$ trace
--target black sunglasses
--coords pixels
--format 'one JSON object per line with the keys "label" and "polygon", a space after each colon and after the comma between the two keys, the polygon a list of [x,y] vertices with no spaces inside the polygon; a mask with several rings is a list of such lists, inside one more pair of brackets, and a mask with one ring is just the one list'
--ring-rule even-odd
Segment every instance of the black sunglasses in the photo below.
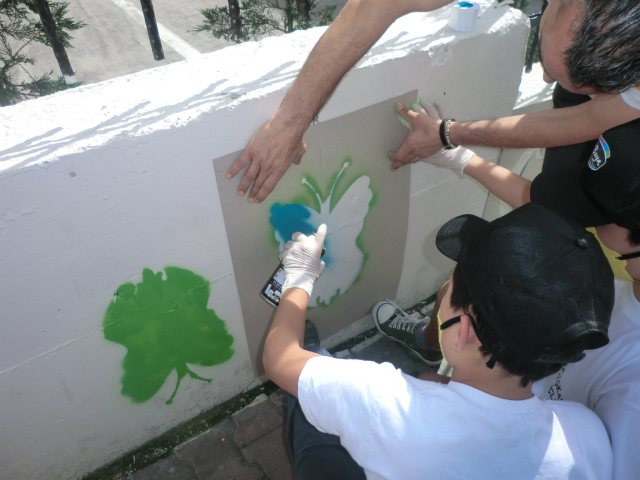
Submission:
{"label": "black sunglasses", "polygon": [[[480,332],[476,322],[473,316],[467,313],[470,318],[471,324],[477,337],[482,345],[490,352],[492,351],[491,345],[486,339]],[[444,322],[440,326],[440,330],[444,330],[448,328],[461,320],[461,315],[450,319]],[[497,360],[492,355],[486,363],[488,368],[493,369]]]}
{"label": "black sunglasses", "polygon": [[640,257],[640,251],[632,253],[623,255],[616,257],[619,260],[626,260],[635,258]]}

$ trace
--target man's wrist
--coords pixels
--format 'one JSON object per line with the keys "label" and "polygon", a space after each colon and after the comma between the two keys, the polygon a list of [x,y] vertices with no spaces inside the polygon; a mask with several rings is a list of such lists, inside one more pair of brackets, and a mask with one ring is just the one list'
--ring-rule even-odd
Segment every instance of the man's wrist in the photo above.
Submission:
{"label": "man's wrist", "polygon": [[302,138],[304,134],[309,127],[313,119],[307,120],[303,117],[299,115],[288,115],[286,111],[278,110],[271,118],[269,121],[269,126],[282,134],[289,136],[291,138]]}

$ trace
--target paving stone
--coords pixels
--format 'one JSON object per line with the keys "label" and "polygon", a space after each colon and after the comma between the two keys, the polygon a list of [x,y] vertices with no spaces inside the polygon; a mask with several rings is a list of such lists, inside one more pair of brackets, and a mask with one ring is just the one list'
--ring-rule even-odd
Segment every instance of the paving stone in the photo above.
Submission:
{"label": "paving stone", "polygon": [[273,429],[283,424],[283,419],[277,408],[270,402],[268,401],[267,396],[263,394],[258,397],[254,402],[239,412],[235,413],[233,417],[238,426],[234,438],[235,442],[241,447],[246,445]]}
{"label": "paving stone", "polygon": [[354,346],[350,349],[352,354],[354,358],[360,358],[360,352],[364,350],[370,349],[370,347],[379,341],[385,338],[381,333],[377,333],[372,337],[367,339]]}
{"label": "paving stone", "polygon": [[195,467],[199,480],[259,480],[263,478],[264,474],[258,466],[245,464],[242,457],[236,448],[231,438],[234,427],[232,419],[227,419],[203,434],[175,449],[176,458],[181,461],[188,462]]}
{"label": "paving stone", "polygon": [[351,358],[351,352],[347,349],[346,349],[334,353],[333,355],[334,357],[343,359],[346,358]]}
{"label": "paving stone", "polygon": [[247,460],[259,463],[262,467],[270,480],[295,480],[295,468],[289,450],[286,438],[285,426],[283,425],[251,443],[241,450],[242,453]]}
{"label": "paving stone", "polygon": [[276,391],[269,397],[272,402],[276,407],[285,406],[286,406],[287,402],[286,397],[286,392],[282,389],[280,389]]}
{"label": "paving stone", "polygon": [[275,392],[269,397],[271,401],[275,406],[280,415],[286,420],[287,414],[287,406],[286,391],[280,389]]}
{"label": "paving stone", "polygon": [[176,462],[172,456],[160,460],[140,470],[129,476],[129,480],[196,480],[195,469],[191,466],[184,463]]}
{"label": "paving stone", "polygon": [[380,363],[387,362],[392,363],[396,368],[400,368],[405,373],[412,376],[417,376],[422,373],[428,371],[434,371],[434,369],[417,358],[409,349],[394,341],[386,337],[382,337],[360,349],[352,348],[354,358],[374,361]]}

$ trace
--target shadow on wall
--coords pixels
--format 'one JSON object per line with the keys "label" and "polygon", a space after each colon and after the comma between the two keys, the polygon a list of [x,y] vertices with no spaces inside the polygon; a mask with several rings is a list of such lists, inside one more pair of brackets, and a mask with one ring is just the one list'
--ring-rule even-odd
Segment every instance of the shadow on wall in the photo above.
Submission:
{"label": "shadow on wall", "polygon": [[[293,80],[297,75],[297,69],[284,72],[298,62],[290,61],[280,65],[257,79],[220,91],[215,91],[222,85],[231,81],[226,79],[220,80],[210,85],[201,92],[173,105],[165,105],[147,110],[143,109],[152,102],[141,102],[99,124],[60,138],[55,135],[65,130],[58,127],[6,149],[0,152],[0,164],[18,157],[30,157],[18,162],[14,167],[19,167],[45,157],[64,147],[94,136],[122,134],[135,134],[144,128],[158,124],[172,114],[181,113],[202,106],[219,109],[231,104],[248,92],[253,92],[271,84]],[[404,31],[392,38],[374,46],[361,62],[376,61],[376,57],[387,57],[391,52],[398,51],[406,55],[407,49],[418,51],[427,49],[434,63],[441,64],[448,60],[450,52],[447,40],[457,34],[447,27],[448,17],[448,8],[424,14],[433,30],[428,30],[428,35],[420,36]],[[487,11],[480,13],[479,27]],[[70,94],[81,94],[82,89]]]}
{"label": "shadow on wall", "polygon": [[201,92],[173,105],[165,105],[148,110],[143,109],[152,102],[144,101],[105,121],[89,128],[61,138],[53,137],[65,128],[58,127],[7,149],[0,151],[0,164],[17,157],[29,157],[12,166],[19,167],[32,162],[49,155],[64,147],[93,136],[135,134],[144,128],[158,124],[171,114],[180,113],[206,105],[218,109],[229,105],[248,92],[254,91],[258,88],[274,82],[282,82],[295,78],[297,72],[280,73],[296,62],[289,61],[272,70],[258,79],[242,84],[235,84],[232,88],[216,92],[217,88],[230,81],[226,79],[215,82]]}

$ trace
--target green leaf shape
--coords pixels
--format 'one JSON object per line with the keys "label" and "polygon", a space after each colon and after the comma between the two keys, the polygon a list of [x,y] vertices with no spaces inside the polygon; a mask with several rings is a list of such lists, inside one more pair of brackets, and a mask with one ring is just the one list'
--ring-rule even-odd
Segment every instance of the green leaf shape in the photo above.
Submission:
{"label": "green leaf shape", "polygon": [[210,283],[202,277],[188,270],[175,267],[165,267],[166,281],[162,277],[162,272],[155,273],[146,267],[142,272],[142,281],[136,285],[129,283],[122,284],[117,290],[103,320],[103,330],[106,339],[127,347],[127,352],[122,363],[124,373],[121,379],[123,387],[121,393],[136,403],[146,402],[157,393],[173,370],[177,371],[177,382],[173,393],[166,403],[171,404],[185,375],[211,383],[211,379],[202,378],[189,369],[188,365],[212,366],[227,362],[233,355],[233,336],[227,332],[226,323],[215,314],[214,310],[207,308],[210,291]]}

